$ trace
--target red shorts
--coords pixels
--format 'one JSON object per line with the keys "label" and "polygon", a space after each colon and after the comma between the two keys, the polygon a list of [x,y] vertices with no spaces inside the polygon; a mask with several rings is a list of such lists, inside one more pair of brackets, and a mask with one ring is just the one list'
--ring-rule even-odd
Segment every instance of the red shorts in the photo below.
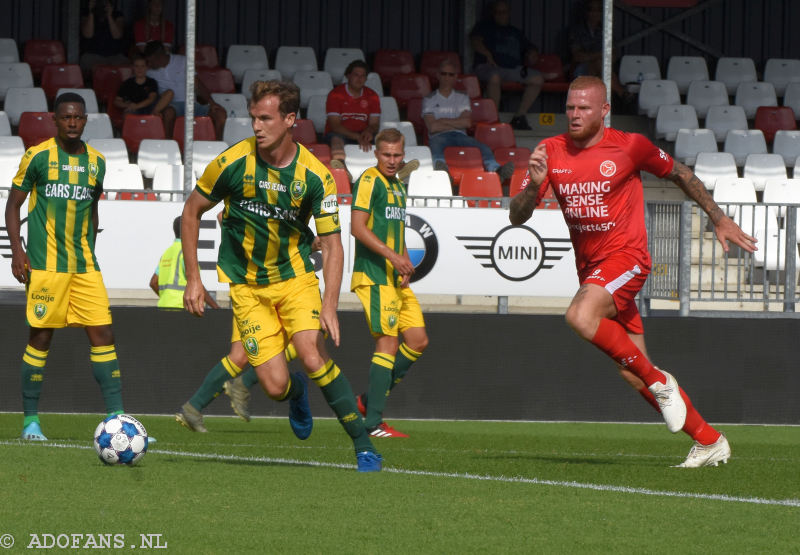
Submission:
{"label": "red shorts", "polygon": [[604,288],[611,294],[617,310],[616,320],[629,332],[635,334],[644,334],[643,324],[635,301],[635,297],[643,286],[649,273],[650,269],[635,258],[624,254],[616,254],[609,257],[600,263],[590,268],[579,276],[581,285],[586,284],[598,285]]}

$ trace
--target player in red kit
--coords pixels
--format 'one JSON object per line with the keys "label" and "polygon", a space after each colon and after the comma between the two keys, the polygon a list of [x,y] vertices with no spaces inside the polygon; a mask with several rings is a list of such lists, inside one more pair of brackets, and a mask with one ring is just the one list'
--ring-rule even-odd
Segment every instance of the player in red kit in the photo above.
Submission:
{"label": "player in red kit", "polygon": [[529,160],[529,173],[521,189],[512,200],[509,217],[512,224],[519,225],[528,220],[548,185],[552,186],[568,226],[575,254],[580,287],[566,312],[566,321],[577,334],[597,347],[616,362],[623,378],[660,412],[672,433],[682,430],[696,441],[681,467],[715,466],[730,459],[731,449],[725,436],[706,423],[672,375],[654,366],[647,356],[641,319],[634,298],[644,283],[651,267],[644,217],[643,189],[640,174],[642,170],[672,181],[705,211],[714,225],[717,237],[727,253],[729,240],[749,252],[754,252],[756,239],[746,234],[719,208],[695,174],[686,166],[676,161],[641,135],[605,128],[602,122],[611,108],[606,100],[606,87],[600,79],[586,76],[575,79],[569,87],[566,108],[568,133],[543,140],[535,149]]}

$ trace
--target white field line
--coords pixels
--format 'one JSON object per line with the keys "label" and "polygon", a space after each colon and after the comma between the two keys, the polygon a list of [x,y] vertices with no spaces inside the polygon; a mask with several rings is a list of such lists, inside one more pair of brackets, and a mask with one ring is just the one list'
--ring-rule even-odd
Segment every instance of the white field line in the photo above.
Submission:
{"label": "white field line", "polygon": [[[523,477],[484,475],[465,473],[452,473],[384,467],[383,472],[408,475],[469,480],[537,485],[639,495],[693,499],[776,506],[800,507],[800,499],[773,499],[687,492],[656,490],[623,486],[530,478]],[[268,464],[279,464],[328,468],[354,469],[356,465],[320,461],[270,457],[247,457],[234,455],[190,452],[156,449],[152,453],[191,458],[225,461],[258,462]],[[93,447],[82,444],[75,444],[51,442],[28,442],[1,440],[0,445],[42,447],[93,450]]]}

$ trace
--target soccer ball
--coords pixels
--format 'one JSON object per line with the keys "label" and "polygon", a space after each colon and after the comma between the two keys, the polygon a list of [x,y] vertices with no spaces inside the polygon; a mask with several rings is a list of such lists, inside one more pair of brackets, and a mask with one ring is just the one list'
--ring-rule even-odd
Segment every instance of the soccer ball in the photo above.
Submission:
{"label": "soccer ball", "polygon": [[145,455],[148,445],[148,434],[143,425],[133,417],[126,414],[108,416],[97,427],[94,434],[94,447],[101,461],[109,465],[120,464],[133,465]]}

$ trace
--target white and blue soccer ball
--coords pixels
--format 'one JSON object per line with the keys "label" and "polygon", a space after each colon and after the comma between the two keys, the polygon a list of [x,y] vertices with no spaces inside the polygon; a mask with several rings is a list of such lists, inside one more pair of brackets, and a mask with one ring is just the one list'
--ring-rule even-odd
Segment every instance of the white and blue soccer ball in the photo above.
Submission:
{"label": "white and blue soccer ball", "polygon": [[138,420],[127,414],[111,415],[104,419],[97,427],[94,434],[94,447],[101,461],[109,465],[121,464],[133,465],[145,455],[148,445],[148,435],[146,429]]}

